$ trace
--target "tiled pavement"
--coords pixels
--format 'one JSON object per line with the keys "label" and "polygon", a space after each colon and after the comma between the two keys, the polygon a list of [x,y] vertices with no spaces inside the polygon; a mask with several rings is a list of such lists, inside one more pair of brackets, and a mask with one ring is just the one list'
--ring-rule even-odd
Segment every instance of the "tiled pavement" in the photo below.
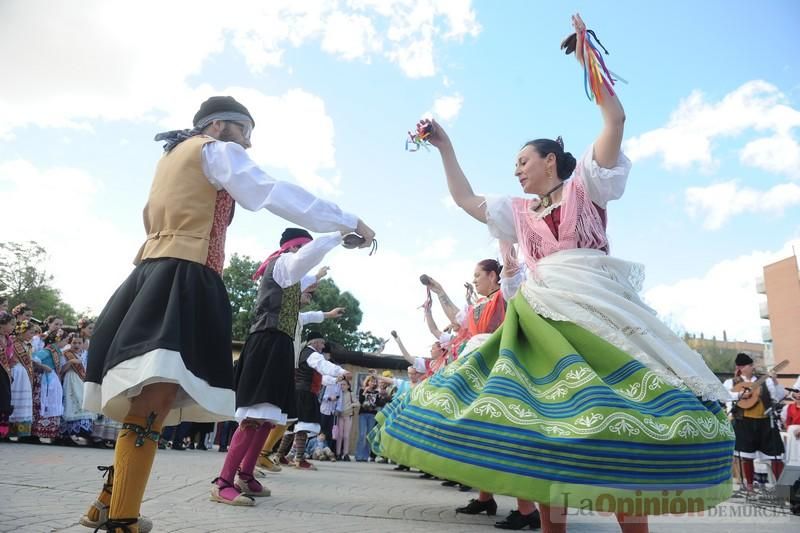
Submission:
{"label": "tiled pavement", "polygon": [[[496,517],[455,515],[453,509],[475,496],[440,486],[439,482],[419,479],[416,474],[393,471],[390,465],[368,463],[319,463],[317,472],[290,470],[268,475],[265,481],[274,496],[259,499],[255,508],[232,507],[208,501],[209,485],[221,466],[223,455],[215,451],[167,451],[158,452],[142,511],[154,521],[156,532],[318,532],[325,533],[348,532],[490,532]],[[111,464],[113,451],[0,442],[0,532],[38,533],[55,532],[90,532],[76,522],[101,488],[101,476],[94,466]],[[688,533],[698,531],[705,533],[741,532],[743,527],[760,531],[800,531],[800,517],[780,515],[734,502],[725,504],[720,510],[728,515],[736,513],[739,517],[661,517],[651,519],[650,532]],[[591,515],[569,517],[570,532],[610,532],[619,530],[613,517]],[[512,498],[498,497],[499,513],[503,517],[513,506]]]}

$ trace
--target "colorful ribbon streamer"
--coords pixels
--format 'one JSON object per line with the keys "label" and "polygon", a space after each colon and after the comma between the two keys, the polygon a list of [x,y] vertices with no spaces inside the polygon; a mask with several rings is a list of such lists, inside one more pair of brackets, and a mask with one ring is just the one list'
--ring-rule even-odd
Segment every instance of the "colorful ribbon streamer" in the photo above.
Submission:
{"label": "colorful ribbon streamer", "polygon": [[[594,42],[596,36],[592,31],[584,29],[582,32],[584,47],[583,45],[584,87],[587,97],[591,101],[595,101],[599,104],[602,103],[602,88],[604,85],[611,96],[615,95],[613,88],[614,83],[619,80],[624,81],[609,70],[604,61],[600,52]],[[607,55],[609,53],[598,40],[597,43]]]}

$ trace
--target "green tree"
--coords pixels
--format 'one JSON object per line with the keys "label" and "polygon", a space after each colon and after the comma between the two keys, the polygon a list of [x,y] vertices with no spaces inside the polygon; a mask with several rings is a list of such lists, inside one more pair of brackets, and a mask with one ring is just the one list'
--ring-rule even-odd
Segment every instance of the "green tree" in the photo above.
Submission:
{"label": "green tree", "polygon": [[313,301],[302,308],[302,311],[318,310],[328,311],[338,307],[345,307],[345,314],[338,319],[326,320],[320,324],[307,325],[306,330],[313,329],[321,332],[328,341],[336,344],[347,350],[359,350],[358,328],[363,317],[359,302],[350,292],[341,292],[332,279],[323,279],[318,284],[314,294]]}
{"label": "green tree", "polygon": [[42,246],[32,240],[25,242],[0,242],[0,292],[6,296],[11,306],[24,302],[34,311],[34,316],[41,319],[49,315],[57,315],[62,317],[67,324],[74,324],[77,319],[76,311],[68,304],[62,300],[60,291],[52,286],[53,276],[47,272],[43,265],[47,263],[47,252]]}
{"label": "green tree", "polygon": [[258,267],[260,263],[247,256],[232,255],[229,266],[223,270],[223,280],[227,290],[231,305],[232,317],[232,333],[233,339],[244,340],[254,319],[254,307],[258,289],[258,283],[252,280],[252,276]]}
{"label": "green tree", "polygon": [[355,333],[358,342],[356,350],[368,353],[382,353],[387,341],[387,339],[373,335],[371,331],[359,331]]}

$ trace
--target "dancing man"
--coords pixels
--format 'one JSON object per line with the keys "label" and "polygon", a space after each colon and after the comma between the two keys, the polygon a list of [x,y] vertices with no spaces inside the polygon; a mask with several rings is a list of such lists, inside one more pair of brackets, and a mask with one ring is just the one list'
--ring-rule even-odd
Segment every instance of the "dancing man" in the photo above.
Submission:
{"label": "dancing man", "polygon": [[307,344],[300,353],[298,363],[294,376],[297,420],[292,432],[286,432],[281,442],[277,455],[279,461],[283,464],[288,464],[286,457],[293,443],[295,451],[294,466],[302,470],[315,470],[314,466],[304,459],[305,448],[309,435],[319,434],[321,420],[320,405],[318,397],[322,386],[336,383],[350,377],[350,373],[337,365],[326,360],[322,352],[326,343],[322,334],[311,330],[307,335]]}
{"label": "dancing man", "polygon": [[114,466],[105,469],[109,478],[98,498],[81,520],[82,525],[116,532],[139,533],[152,529],[152,523],[138,516],[162,426],[187,421],[207,422],[229,419],[235,410],[231,356],[231,309],[222,278],[226,230],[234,214],[234,202],[251,211],[265,209],[313,231],[354,231],[364,237],[363,247],[371,244],[375,233],[358,218],[292,184],[272,179],[246,153],[255,121],[246,107],[229,96],[215,96],[205,101],[195,115],[192,129],[171,131],[156,136],[156,141],[165,141],[164,154],[158,164],[143,215],[147,237],[134,261],[136,267],[114,294],[97,320],[89,352],[84,407],[124,422],[115,447]]}
{"label": "dancing man", "polygon": [[254,478],[254,468],[266,439],[275,425],[285,425],[295,412],[294,371],[297,351],[294,343],[301,323],[299,311],[303,292],[317,282],[328,271],[322,268],[316,276],[307,274],[319,264],[327,253],[342,242],[342,233],[325,234],[314,240],[307,231],[300,228],[287,228],[281,236],[279,249],[265,260],[253,277],[261,280],[255,304],[255,317],[238,362],[234,379],[236,394],[236,418],[239,425],[233,436],[219,476],[212,482],[211,501],[235,505],[249,506],[254,504],[252,497],[269,496],[271,491]]}

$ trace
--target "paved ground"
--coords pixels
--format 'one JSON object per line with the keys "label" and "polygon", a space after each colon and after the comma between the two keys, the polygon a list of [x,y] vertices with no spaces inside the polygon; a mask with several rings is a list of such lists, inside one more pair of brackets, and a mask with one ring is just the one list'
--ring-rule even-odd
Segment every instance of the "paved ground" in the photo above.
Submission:
{"label": "paved ground", "polygon": [[[368,463],[321,463],[317,472],[288,471],[268,475],[266,482],[273,492],[273,497],[260,499],[255,508],[236,508],[210,502],[208,498],[209,483],[221,466],[223,455],[215,451],[165,451],[158,453],[142,512],[154,520],[156,532],[339,532],[493,532],[494,517],[456,515],[452,510],[467,501],[470,495],[440,486],[438,482],[419,479],[416,474],[395,472],[390,465]],[[102,479],[94,466],[111,464],[113,451],[105,450],[0,443],[0,532],[38,533],[91,531],[78,525],[77,520],[99,491]],[[651,520],[651,532],[687,533],[697,531],[705,533],[741,532],[743,527],[763,531],[800,531],[800,519],[733,502],[718,508],[727,517],[660,517]],[[570,532],[606,532],[619,531],[612,516],[570,516]],[[499,515],[505,516],[513,503],[510,497],[499,497]]]}

